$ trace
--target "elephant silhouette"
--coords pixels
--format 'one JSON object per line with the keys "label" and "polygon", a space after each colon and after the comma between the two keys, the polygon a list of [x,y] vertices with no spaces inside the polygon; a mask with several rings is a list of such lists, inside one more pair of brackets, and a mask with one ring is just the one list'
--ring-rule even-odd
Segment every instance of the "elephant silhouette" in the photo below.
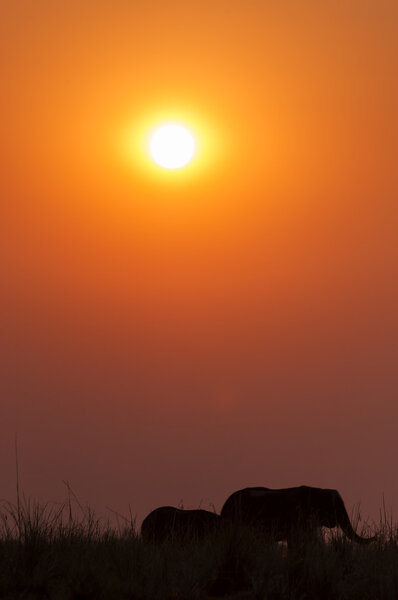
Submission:
{"label": "elephant silhouette", "polygon": [[236,523],[252,526],[278,541],[289,541],[305,534],[313,534],[317,528],[323,527],[332,528],[339,526],[349,539],[361,544],[366,544],[375,540],[375,537],[363,538],[354,531],[343,501],[338,491],[305,486],[282,489],[271,489],[263,487],[250,487],[235,492],[228,497],[221,510],[221,517],[223,522]]}
{"label": "elephant silhouette", "polygon": [[220,516],[215,513],[201,509],[187,510],[177,508],[169,506],[164,506],[153,510],[144,520],[141,527],[141,535],[143,539],[150,540],[156,542],[162,542],[167,539],[171,540],[192,539],[200,539],[216,530],[221,521]]}

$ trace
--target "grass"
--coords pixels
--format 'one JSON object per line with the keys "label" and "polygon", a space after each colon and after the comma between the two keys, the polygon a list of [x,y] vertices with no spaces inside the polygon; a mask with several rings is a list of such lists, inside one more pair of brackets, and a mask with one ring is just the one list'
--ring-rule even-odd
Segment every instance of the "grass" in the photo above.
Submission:
{"label": "grass", "polygon": [[179,544],[167,542],[158,546],[140,539],[133,518],[119,518],[119,523],[113,526],[98,519],[90,508],[82,507],[69,488],[68,500],[61,504],[40,504],[22,499],[15,505],[4,501],[0,509],[0,599],[27,600],[118,600],[177,600],[221,598],[240,600],[396,600],[398,596],[398,532],[384,517],[376,529],[378,541],[366,546],[358,546],[334,531],[327,541],[322,537],[305,545],[299,544],[287,552],[286,545],[271,543],[255,533],[243,529],[221,531],[204,540],[191,540]]}

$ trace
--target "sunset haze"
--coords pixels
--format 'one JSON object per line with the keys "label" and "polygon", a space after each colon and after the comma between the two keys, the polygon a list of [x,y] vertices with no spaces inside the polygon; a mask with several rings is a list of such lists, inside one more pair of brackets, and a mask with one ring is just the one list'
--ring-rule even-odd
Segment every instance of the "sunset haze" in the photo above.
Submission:
{"label": "sunset haze", "polygon": [[[157,505],[220,508],[230,492],[247,486],[288,487],[304,484],[340,490],[349,511],[360,502],[362,515],[377,519],[383,493],[388,510],[398,511],[397,453],[398,387],[398,115],[398,4],[393,1],[225,1],[181,2],[3,0],[0,7],[1,86],[0,97],[0,316],[1,498],[15,499],[15,434],[18,439],[20,483],[26,495],[49,501],[65,497],[64,479],[81,499],[105,515],[107,506],[126,514],[129,506],[139,521]],[[192,161],[180,169],[161,169],[149,155],[149,136],[164,123],[178,123],[190,130],[196,145]]]}

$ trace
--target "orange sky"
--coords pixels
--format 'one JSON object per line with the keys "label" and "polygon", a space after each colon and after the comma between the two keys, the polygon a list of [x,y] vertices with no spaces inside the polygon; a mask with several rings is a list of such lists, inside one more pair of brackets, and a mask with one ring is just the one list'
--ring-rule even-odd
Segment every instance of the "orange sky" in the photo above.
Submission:
{"label": "orange sky", "polygon": [[[383,492],[388,506],[398,510],[396,467],[398,290],[397,105],[398,8],[395,1],[235,1],[169,2],[5,0],[0,5],[1,84],[0,97],[0,222],[1,322],[0,356],[2,497],[15,497],[14,434],[19,436],[22,486],[27,494],[47,500],[63,496],[62,480],[69,480],[77,494],[103,513],[106,504],[127,513],[128,503],[140,520],[151,508],[161,504],[220,505],[231,491],[249,485],[280,487],[305,484],[339,489],[350,508],[361,500],[362,512],[377,518]],[[188,123],[200,138],[200,153],[192,165],[172,174],[152,166],[141,148],[143,138],[164,117]]]}

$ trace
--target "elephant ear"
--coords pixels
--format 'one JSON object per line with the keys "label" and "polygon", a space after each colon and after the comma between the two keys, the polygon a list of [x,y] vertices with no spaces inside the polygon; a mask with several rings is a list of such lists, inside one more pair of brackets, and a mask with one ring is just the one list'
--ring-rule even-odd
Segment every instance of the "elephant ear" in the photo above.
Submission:
{"label": "elephant ear", "polygon": [[339,523],[339,515],[343,509],[346,513],[344,503],[338,491],[336,490],[327,490],[330,494],[331,508],[330,514],[332,523],[329,527],[336,527]]}
{"label": "elephant ear", "polygon": [[339,523],[338,517],[339,507],[341,508],[342,500],[339,493],[335,490],[329,489],[317,489],[317,493],[314,499],[316,502],[314,506],[316,506],[319,520],[319,525],[328,528],[335,528]]}

